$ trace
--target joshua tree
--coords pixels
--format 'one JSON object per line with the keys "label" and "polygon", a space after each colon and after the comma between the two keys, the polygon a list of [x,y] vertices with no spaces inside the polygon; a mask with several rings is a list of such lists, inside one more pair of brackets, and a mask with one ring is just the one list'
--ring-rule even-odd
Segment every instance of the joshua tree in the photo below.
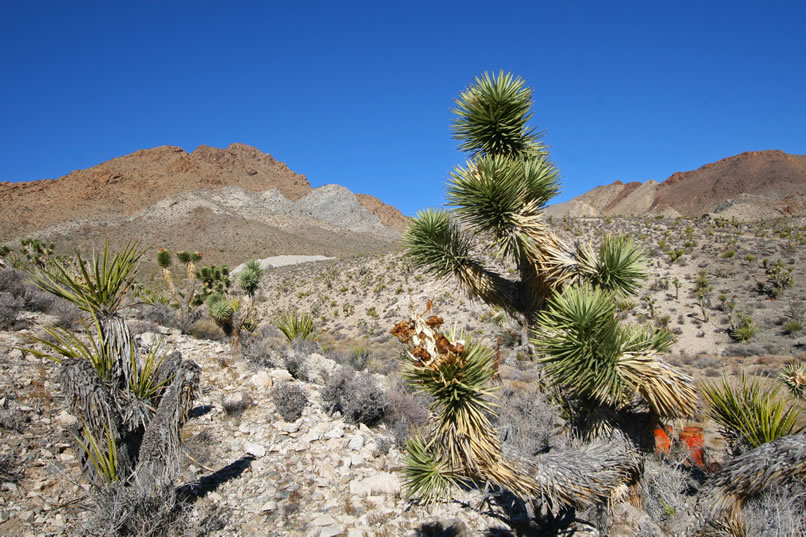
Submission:
{"label": "joshua tree", "polygon": [[180,329],[184,334],[194,319],[194,313],[201,302],[197,299],[196,290],[197,284],[195,263],[201,259],[201,253],[185,251],[176,252],[177,261],[185,265],[185,287],[181,292],[177,289],[170,267],[172,263],[171,253],[161,247],[157,253],[157,263],[162,269],[163,278],[173,301],[172,306],[177,309]]}
{"label": "joshua tree", "polygon": [[227,292],[216,291],[209,295],[206,302],[209,314],[230,339],[230,346],[233,356],[238,356],[240,352],[240,337],[243,327],[249,329],[255,326],[254,313],[254,297],[259,285],[263,273],[259,263],[251,259],[238,274],[237,278],[238,284],[245,295],[238,297],[233,297]]}
{"label": "joshua tree", "polygon": [[[541,134],[527,125],[531,117],[532,92],[521,78],[501,72],[498,76],[485,74],[463,91],[455,102],[453,132],[462,149],[470,154],[466,165],[456,167],[448,181],[447,204],[452,210],[427,210],[419,212],[408,228],[404,240],[411,263],[440,278],[455,277],[471,297],[501,308],[522,322],[524,343],[548,297],[565,283],[579,278],[594,279],[623,290],[633,290],[644,272],[638,261],[638,251],[629,240],[607,241],[607,254],[596,257],[590,247],[570,248],[550,231],[544,221],[541,209],[559,190],[557,169],[550,159],[546,147],[540,142]],[[482,243],[502,261],[514,264],[519,277],[514,280],[508,279],[495,269],[485,265],[473,249]]]}

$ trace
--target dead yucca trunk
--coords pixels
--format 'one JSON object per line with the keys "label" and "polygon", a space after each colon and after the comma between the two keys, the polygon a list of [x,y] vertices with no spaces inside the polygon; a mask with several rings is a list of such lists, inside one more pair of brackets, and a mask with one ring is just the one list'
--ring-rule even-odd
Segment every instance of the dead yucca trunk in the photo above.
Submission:
{"label": "dead yucca trunk", "polygon": [[742,507],[746,501],[761,494],[770,488],[785,485],[795,480],[806,481],[806,434],[799,434],[778,439],[760,446],[734,458],[707,482],[702,493],[706,516],[712,520],[711,524],[726,528],[727,532],[735,537],[742,537],[746,534],[742,513]]}

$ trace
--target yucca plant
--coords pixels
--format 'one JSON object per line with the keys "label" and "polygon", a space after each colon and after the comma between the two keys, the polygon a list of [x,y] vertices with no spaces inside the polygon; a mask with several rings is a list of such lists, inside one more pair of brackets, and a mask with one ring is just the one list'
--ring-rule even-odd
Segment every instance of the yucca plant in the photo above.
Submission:
{"label": "yucca plant", "polygon": [[778,379],[789,391],[792,396],[801,400],[806,400],[806,365],[802,362],[791,361],[785,364],[780,373]]}
{"label": "yucca plant", "polygon": [[[566,282],[584,277],[627,291],[634,289],[644,272],[628,240],[610,241],[597,260],[591,248],[574,250],[560,240],[545,224],[541,208],[559,192],[559,173],[540,139],[543,134],[528,126],[531,116],[532,92],[522,78],[500,72],[497,76],[484,73],[455,100],[453,132],[469,159],[464,166],[457,166],[448,180],[447,205],[451,210],[424,210],[412,220],[404,236],[404,244],[411,264],[439,278],[455,278],[470,296],[503,310],[520,321],[523,327],[523,343],[528,341],[528,331],[551,293]],[[483,263],[473,249],[476,244],[514,266],[518,277],[513,280]]]}
{"label": "yucca plant", "polygon": [[696,411],[697,395],[691,378],[659,358],[671,345],[672,337],[668,331],[650,326],[625,326],[619,322],[612,294],[607,290],[587,284],[576,284],[555,293],[547,308],[538,318],[533,344],[544,355],[541,360],[549,377],[561,395],[575,433],[585,438],[607,435],[615,429],[631,429],[636,425],[634,413],[643,407],[649,410],[650,420],[639,434],[645,437],[653,421],[672,419],[691,415]]}
{"label": "yucca plant", "polygon": [[406,346],[407,366],[402,374],[409,384],[432,397],[431,410],[433,414],[429,439],[414,438],[409,440],[406,473],[409,494],[421,497],[430,502],[445,497],[453,487],[470,482],[489,482],[505,488],[522,497],[528,497],[535,492],[532,480],[518,472],[514,466],[503,460],[499,436],[488,417],[495,411],[490,400],[496,389],[488,383],[495,374],[491,349],[469,340],[464,341],[456,334],[443,335],[439,330],[443,320],[435,315],[426,320],[419,316],[415,316],[410,320],[399,322],[391,332]]}
{"label": "yucca plant", "polygon": [[638,460],[628,446],[622,442],[601,443],[534,456],[508,459],[502,451],[499,432],[492,425],[495,415],[497,387],[490,382],[495,374],[492,350],[450,329],[445,335],[439,330],[444,320],[436,316],[413,315],[411,319],[399,322],[391,332],[406,346],[404,377],[412,387],[431,396],[431,420],[426,438],[415,436],[407,441],[404,473],[409,496],[423,500],[428,503],[449,498],[455,488],[482,483],[506,490],[526,501],[537,502],[547,507],[555,515],[565,509],[583,507],[610,500],[613,493],[623,487],[638,471]]}
{"label": "yucca plant", "polygon": [[91,314],[97,321],[101,335],[101,344],[109,355],[115,357],[115,362],[111,373],[117,385],[122,388],[128,385],[132,372],[128,358],[133,351],[133,343],[131,332],[124,318],[119,315],[119,311],[127,294],[134,285],[139,262],[144,252],[139,251],[136,243],[129,243],[115,255],[110,252],[108,243],[106,243],[102,254],[92,256],[90,260],[85,260],[77,250],[75,254],[75,265],[71,266],[54,259],[44,267],[37,268],[31,271],[34,281],[40,288],[75,304],[78,308]]}
{"label": "yucca plant", "polygon": [[795,405],[789,404],[778,397],[780,387],[764,387],[758,379],[749,380],[743,373],[737,385],[732,384],[727,377],[723,377],[721,383],[713,383],[705,382],[702,386],[702,392],[710,407],[710,416],[720,427],[721,434],[725,437],[734,453],[739,453],[749,448],[755,448],[779,438],[800,432],[796,428],[800,411]]}
{"label": "yucca plant", "polygon": [[254,318],[254,297],[259,285],[263,273],[258,261],[250,260],[237,276],[238,285],[245,294],[241,296],[232,296],[226,292],[215,292],[209,295],[206,301],[208,313],[229,339],[231,352],[235,356],[240,356],[240,336],[244,328],[251,329],[257,324]]}
{"label": "yucca plant", "polygon": [[202,257],[201,252],[180,251],[175,254],[178,261],[185,266],[185,283],[181,291],[177,288],[170,267],[172,263],[172,256],[166,249],[160,248],[157,252],[156,259],[158,264],[162,269],[163,278],[171,298],[173,307],[177,310],[178,324],[181,331],[185,333],[196,317],[194,314],[201,303],[196,296],[198,280],[196,278],[196,264]]}
{"label": "yucca plant", "polygon": [[290,343],[297,339],[308,340],[313,340],[315,336],[313,318],[308,313],[287,312],[283,312],[273,323],[283,334]]}
{"label": "yucca plant", "polygon": [[[38,356],[49,358],[61,364],[60,379],[70,412],[84,425],[74,433],[83,469],[88,480],[102,492],[112,480],[129,485],[141,465],[149,465],[150,476],[157,467],[166,480],[178,475],[177,464],[166,468],[165,453],[177,452],[178,430],[184,420],[198,384],[198,365],[182,360],[178,351],[164,357],[159,345],[147,351],[142,357],[120,312],[127,295],[134,287],[134,277],[141,254],[133,243],[113,255],[106,244],[103,254],[86,260],[76,251],[76,265],[68,265],[57,260],[33,272],[34,279],[41,288],[72,302],[89,314],[90,322],[82,323],[84,335],[60,328],[45,329],[51,339],[32,337],[31,342],[42,346],[26,350]],[[144,454],[143,447],[149,437],[152,452]],[[168,416],[155,425],[151,419],[162,415]]]}

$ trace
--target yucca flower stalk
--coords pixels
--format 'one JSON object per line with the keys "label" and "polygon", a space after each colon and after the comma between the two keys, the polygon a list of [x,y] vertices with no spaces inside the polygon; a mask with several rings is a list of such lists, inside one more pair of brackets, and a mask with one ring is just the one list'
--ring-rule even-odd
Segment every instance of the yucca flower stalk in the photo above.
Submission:
{"label": "yucca flower stalk", "polygon": [[[404,236],[404,244],[411,264],[439,278],[454,278],[471,297],[500,308],[522,323],[524,344],[547,298],[564,284],[582,278],[592,278],[601,284],[631,293],[645,274],[635,249],[627,240],[611,242],[603,255],[594,260],[592,249],[571,248],[550,231],[543,218],[542,209],[559,191],[559,173],[541,140],[542,133],[530,127],[532,92],[522,78],[501,72],[496,76],[486,73],[474,81],[455,101],[453,132],[462,149],[470,154],[464,166],[457,166],[448,179],[446,204],[451,210],[427,210],[419,212],[410,224]],[[502,261],[516,267],[518,279],[511,279],[484,264],[472,250],[473,244],[482,244]]]}

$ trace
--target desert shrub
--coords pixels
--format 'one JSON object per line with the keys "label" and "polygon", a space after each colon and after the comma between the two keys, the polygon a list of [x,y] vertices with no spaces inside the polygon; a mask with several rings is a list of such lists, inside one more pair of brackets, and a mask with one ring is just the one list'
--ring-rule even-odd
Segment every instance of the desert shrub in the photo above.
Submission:
{"label": "desert shrub", "polygon": [[350,367],[340,367],[329,379],[322,393],[322,399],[328,412],[341,412],[347,422],[356,423],[362,423],[368,426],[375,425],[383,419],[389,403],[386,395],[370,373],[358,374]]}
{"label": "desert shrub", "polygon": [[662,522],[689,508],[693,502],[693,490],[695,483],[682,463],[676,461],[686,461],[685,454],[680,457],[675,457],[673,453],[670,457],[655,455],[647,457],[644,461],[644,471],[641,490],[644,510],[655,522]]}
{"label": "desert shrub", "polygon": [[271,368],[278,367],[281,363],[281,353],[278,346],[274,340],[273,329],[267,329],[270,327],[263,327],[253,334],[242,338],[241,349],[241,354],[253,367],[260,368]]}
{"label": "desert shrub", "polygon": [[728,332],[731,338],[738,342],[745,343],[757,334],[757,328],[755,325],[751,316],[742,312],[738,312],[735,318],[729,315],[730,327]]}
{"label": "desert shrub", "polygon": [[96,494],[94,512],[88,521],[82,525],[82,535],[96,537],[199,537],[224,528],[225,523],[218,510],[199,506],[181,498],[173,488],[138,485],[127,487],[120,484],[112,484],[107,487],[103,494]]}
{"label": "desert shrub", "polygon": [[27,278],[24,272],[14,269],[9,267],[0,271],[0,292],[4,292],[12,294],[14,296],[20,296],[24,293],[25,287],[23,283]]}
{"label": "desert shrub", "polygon": [[84,317],[80,309],[74,304],[66,300],[57,297],[53,302],[48,312],[51,315],[55,317],[55,326],[67,329],[73,329],[77,327]]}
{"label": "desert shrub", "polygon": [[286,422],[293,422],[300,418],[306,405],[308,404],[308,399],[300,385],[295,383],[282,383],[276,385],[272,390],[272,400],[277,410]]}
{"label": "desert shrub", "polygon": [[14,296],[7,292],[0,292],[0,330],[5,330],[13,328],[16,324],[20,312],[24,310],[25,303],[23,298]]}
{"label": "desert shrub", "polygon": [[[137,311],[137,317],[142,320],[151,322],[164,327],[177,327],[177,320],[175,310],[168,305],[164,304],[155,303],[153,304],[144,304],[139,307]],[[200,315],[193,319],[194,322],[200,318]]]}
{"label": "desert shrub", "polygon": [[804,326],[801,321],[790,320],[783,323],[783,332],[787,335],[795,336],[796,335],[803,331]]}
{"label": "desert shrub", "polygon": [[494,424],[498,427],[504,449],[513,451],[520,456],[530,457],[546,452],[553,447],[557,447],[558,438],[554,434],[559,425],[559,410],[549,402],[546,396],[535,389],[514,389],[510,387],[505,387],[497,393],[499,399],[497,413],[498,417]]}
{"label": "desert shrub", "polygon": [[188,331],[190,335],[197,339],[204,339],[224,342],[229,338],[221,331],[216,323],[211,319],[204,318],[197,321],[190,326]]}
{"label": "desert shrub", "polygon": [[779,486],[771,488],[761,495],[746,502],[743,508],[744,521],[748,536],[781,537],[806,537],[806,518],[803,513],[806,508],[806,483],[800,482],[794,482],[784,486]]}
{"label": "desert shrub", "polygon": [[793,361],[784,365],[777,379],[788,389],[792,396],[806,401],[806,364],[799,362]]}
{"label": "desert shrub", "polygon": [[392,391],[388,395],[388,405],[384,420],[392,434],[395,443],[402,448],[407,440],[428,424],[430,416],[428,409],[428,398],[422,395],[410,393],[403,387]]}
{"label": "desert shrub", "polygon": [[305,359],[306,355],[291,348],[286,354],[284,358],[284,365],[286,370],[290,373],[293,378],[300,380],[307,381],[309,377]]}

